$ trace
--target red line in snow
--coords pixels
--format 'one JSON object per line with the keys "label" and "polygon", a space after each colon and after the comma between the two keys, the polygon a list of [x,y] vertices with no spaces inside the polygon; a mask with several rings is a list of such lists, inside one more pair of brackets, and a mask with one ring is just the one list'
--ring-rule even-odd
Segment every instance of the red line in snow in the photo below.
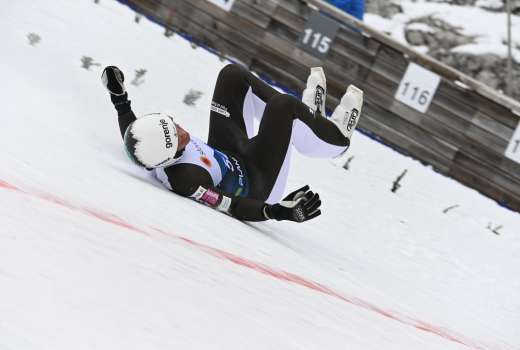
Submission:
{"label": "red line in snow", "polygon": [[434,334],[446,339],[474,349],[480,350],[491,349],[478,344],[470,339],[451,331],[411,318],[405,316],[393,311],[385,310],[367,302],[354,297],[348,297],[321,284],[286,271],[274,269],[266,265],[246,259],[228,252],[199,243],[188,238],[168,233],[159,229],[155,228],[153,229],[159,232],[171,236],[181,240],[198,249],[218,258],[229,261],[235,264],[249,268],[266,275],[272,276],[277,279],[299,285],[333,297],[376,313],[380,315],[407,325],[412,326],[419,330]]}
{"label": "red line in snow", "polygon": [[149,236],[149,233],[128,223],[114,215],[93,209],[79,206],[58,197],[51,194],[36,191],[32,192],[23,191],[23,190],[4,181],[0,180],[0,188],[2,188],[26,194],[52,203],[74,211],[78,211],[82,213],[96,218],[107,223],[113,224],[130,230],[139,233]]}
{"label": "red line in snow", "polygon": [[7,189],[17,191],[21,191],[18,188],[8,183],[1,180],[0,181],[0,187]]}
{"label": "red line in snow", "polygon": [[[431,325],[425,322],[401,315],[397,312],[383,309],[370,303],[354,297],[349,297],[321,284],[289,272],[275,269],[261,263],[255,262],[216,248],[202,244],[182,236],[166,232],[160,229],[152,228],[157,232],[164,234],[182,241],[190,246],[215,257],[250,269],[277,279],[283,281],[291,283],[325,294],[370,311],[385,317],[413,327],[419,330],[439,336],[445,339],[477,350],[493,349],[482,345],[464,336],[438,326]],[[94,209],[87,208],[76,205],[51,194],[34,191],[35,192],[25,191],[4,181],[0,180],[0,188],[23,193],[38,198],[74,211],[78,211],[82,213],[107,223],[115,225],[147,236],[151,236],[148,232],[130,224],[117,216]]]}

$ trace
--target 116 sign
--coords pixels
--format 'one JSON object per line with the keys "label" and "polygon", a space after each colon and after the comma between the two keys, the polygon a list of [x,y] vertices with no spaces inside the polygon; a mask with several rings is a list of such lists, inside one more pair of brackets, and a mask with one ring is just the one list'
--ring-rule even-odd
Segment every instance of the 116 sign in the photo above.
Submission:
{"label": "116 sign", "polygon": [[435,94],[440,82],[440,77],[436,74],[414,63],[410,63],[402,79],[398,89],[395,95],[395,99],[422,113],[426,112]]}

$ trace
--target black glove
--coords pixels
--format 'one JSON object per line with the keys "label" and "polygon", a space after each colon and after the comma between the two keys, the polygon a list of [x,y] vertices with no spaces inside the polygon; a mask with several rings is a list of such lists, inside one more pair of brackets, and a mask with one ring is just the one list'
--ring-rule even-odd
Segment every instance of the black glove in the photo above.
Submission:
{"label": "black glove", "polygon": [[103,84],[112,95],[120,96],[125,94],[126,90],[124,84],[124,75],[121,70],[117,67],[113,66],[108,66],[103,69],[101,79]]}
{"label": "black glove", "polygon": [[130,110],[130,103],[124,84],[124,75],[122,71],[118,68],[114,66],[106,66],[102,73],[101,79],[102,83],[105,87],[110,93],[111,100],[115,107],[118,113],[124,113]]}
{"label": "black glove", "polygon": [[268,219],[287,220],[298,222],[303,222],[314,218],[320,215],[322,213],[319,209],[321,202],[318,194],[309,190],[309,186],[307,185],[291,193],[286,197],[280,203],[272,205],[266,205],[264,208],[264,214]]}

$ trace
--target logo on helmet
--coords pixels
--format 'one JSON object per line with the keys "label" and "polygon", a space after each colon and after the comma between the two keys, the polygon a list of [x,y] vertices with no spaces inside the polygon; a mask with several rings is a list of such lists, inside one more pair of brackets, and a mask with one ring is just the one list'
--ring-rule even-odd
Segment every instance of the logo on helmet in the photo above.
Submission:
{"label": "logo on helmet", "polygon": [[163,129],[166,144],[166,148],[170,148],[173,147],[173,142],[172,144],[170,133],[167,122],[163,119],[160,119],[160,123]]}

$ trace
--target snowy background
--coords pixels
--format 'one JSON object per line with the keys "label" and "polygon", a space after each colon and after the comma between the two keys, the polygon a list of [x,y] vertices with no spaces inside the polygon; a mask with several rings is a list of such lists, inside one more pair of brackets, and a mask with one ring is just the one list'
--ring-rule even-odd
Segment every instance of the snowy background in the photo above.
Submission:
{"label": "snowy background", "polygon": [[[0,16],[3,49],[0,59],[0,94],[3,104],[0,133],[0,328],[0,349],[364,349],[520,349],[520,215],[497,205],[493,201],[356,132],[348,154],[334,161],[310,160],[294,153],[288,191],[308,183],[323,197],[323,215],[308,223],[243,223],[168,192],[126,158],[122,145],[113,108],[99,78],[104,65],[116,64],[125,71],[134,110],[139,114],[160,111],[169,113],[194,134],[205,138],[214,79],[226,63],[201,48],[196,49],[177,35],[167,39],[162,28],[143,19],[138,25],[131,10],[115,1],[101,0],[99,6],[88,0],[19,0],[4,2]],[[190,89],[203,94],[190,105],[183,102]],[[398,192],[390,192],[393,181],[407,169]]]}
{"label": "snowy background", "polygon": [[[507,72],[508,36],[507,15],[504,0],[367,0],[367,12],[365,16],[365,23],[391,36],[401,43],[409,46],[465,73],[496,90],[507,92]],[[513,13],[511,17],[512,51],[513,63],[512,96],[520,102],[520,1],[511,0]]]}
{"label": "snowy background", "polygon": [[[371,13],[366,14],[365,22],[381,31],[386,32],[403,44],[408,44],[405,33],[409,23],[414,22],[418,19],[431,16],[440,19],[454,27],[463,35],[473,37],[473,43],[458,46],[455,51],[480,55],[487,53],[496,54],[504,58],[507,56],[507,16],[505,12],[495,12],[490,9],[499,9],[503,1],[495,0],[477,1],[474,6],[457,5],[439,1],[415,0],[402,0],[400,1],[392,1],[401,7],[402,12],[387,18]],[[512,15],[513,48],[513,56],[516,62],[520,64],[520,16]],[[427,25],[420,25],[414,23],[415,28],[424,32],[436,30]],[[415,47],[420,51],[428,51],[426,46]]]}

